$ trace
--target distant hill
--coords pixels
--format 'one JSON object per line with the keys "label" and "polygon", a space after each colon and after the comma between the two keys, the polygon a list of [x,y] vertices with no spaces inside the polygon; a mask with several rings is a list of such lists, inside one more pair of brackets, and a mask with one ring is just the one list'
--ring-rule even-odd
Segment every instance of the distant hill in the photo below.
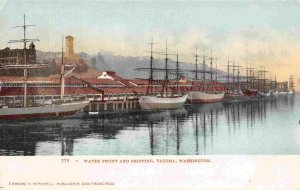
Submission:
{"label": "distant hill", "polygon": [[[128,57],[117,55],[112,54],[114,53],[102,51],[95,55],[90,55],[81,51],[80,55],[86,60],[86,62],[89,66],[98,70],[113,70],[117,72],[121,76],[128,79],[133,78],[148,78],[149,75],[147,71],[138,71],[134,69],[139,68],[149,68],[150,61],[150,57],[136,57],[128,56]],[[191,63],[180,63],[180,69],[185,70],[195,70],[195,64]],[[165,60],[161,59],[154,59],[154,68],[165,68]],[[175,69],[176,67],[176,61],[169,61],[168,68]],[[154,76],[158,79],[164,77],[164,73],[160,72],[156,72]],[[195,73],[190,73],[186,72],[189,78],[193,78]],[[197,68],[202,69],[202,64],[199,64]],[[171,74],[171,78],[174,78],[175,76]],[[223,74],[225,73],[221,71],[217,71]],[[207,74],[207,78],[211,75]],[[208,68],[207,64],[205,68]]]}
{"label": "distant hill", "polygon": [[[130,79],[135,78],[149,78],[149,72],[145,71],[138,71],[134,69],[139,68],[148,68],[150,61],[149,57],[138,57],[114,55],[112,52],[101,51],[94,55],[89,54],[84,52],[80,52],[79,54],[82,59],[84,59],[85,63],[90,67],[101,71],[108,70],[112,70],[122,77]],[[61,52],[47,52],[37,51],[37,61],[42,62],[56,62],[61,56]],[[180,69],[187,70],[194,70],[196,64],[190,63],[180,63]],[[160,59],[154,59],[154,68],[164,68],[165,64],[164,60]],[[164,78],[164,73],[160,72],[156,72],[155,75],[156,79]],[[174,69],[176,68],[176,61],[169,61],[169,68]],[[195,73],[185,73],[189,76],[186,77],[193,78]],[[202,64],[199,64],[199,69],[202,69]],[[175,76],[171,74],[170,78],[174,78]],[[211,75],[207,74],[207,78]],[[218,71],[219,72],[224,74],[224,72]],[[202,77],[200,73],[199,78]]]}

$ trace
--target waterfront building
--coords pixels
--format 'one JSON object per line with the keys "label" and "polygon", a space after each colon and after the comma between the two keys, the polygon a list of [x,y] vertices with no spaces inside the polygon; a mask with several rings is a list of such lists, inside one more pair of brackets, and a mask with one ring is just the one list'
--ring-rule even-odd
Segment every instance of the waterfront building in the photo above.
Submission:
{"label": "waterfront building", "polygon": [[[19,64],[24,63],[24,49],[11,49],[8,47],[5,48],[0,50],[0,66],[11,65]],[[34,43],[32,42],[29,46],[29,50],[27,47],[26,50],[26,56],[27,60],[26,60],[28,64],[32,64],[36,63],[36,51]]]}

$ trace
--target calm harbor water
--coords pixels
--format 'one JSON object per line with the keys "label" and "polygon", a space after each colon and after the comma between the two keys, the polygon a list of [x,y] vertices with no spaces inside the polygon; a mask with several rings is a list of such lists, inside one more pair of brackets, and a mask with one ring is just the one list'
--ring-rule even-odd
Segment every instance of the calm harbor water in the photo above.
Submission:
{"label": "calm harbor water", "polygon": [[300,95],[290,95],[269,99],[227,104],[219,103],[196,106],[187,106],[183,109],[177,110],[169,110],[157,112],[140,112],[128,114],[119,114],[89,117],[85,116],[78,116],[66,119],[60,119],[25,121],[20,122],[16,121],[11,122],[0,121],[0,155],[228,155],[256,155],[275,154],[286,155],[300,153]]}

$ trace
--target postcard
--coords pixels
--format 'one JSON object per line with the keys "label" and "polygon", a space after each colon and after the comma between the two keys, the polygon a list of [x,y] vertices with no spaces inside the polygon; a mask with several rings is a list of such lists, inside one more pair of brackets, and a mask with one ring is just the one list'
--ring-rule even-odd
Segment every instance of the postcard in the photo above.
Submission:
{"label": "postcard", "polygon": [[300,1],[124,1],[78,0],[74,1],[2,0],[0,6],[0,189],[11,190],[36,190],[165,189],[299,189],[300,117],[300,99],[298,94],[300,81]]}

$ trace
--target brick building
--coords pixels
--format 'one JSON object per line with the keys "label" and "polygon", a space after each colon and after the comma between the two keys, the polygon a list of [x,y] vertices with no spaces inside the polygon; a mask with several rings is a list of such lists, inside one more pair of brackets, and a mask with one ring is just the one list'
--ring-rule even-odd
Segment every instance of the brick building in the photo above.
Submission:
{"label": "brick building", "polygon": [[[20,64],[24,64],[24,49],[10,49],[9,47],[3,48],[5,49],[0,50],[0,66],[9,65]],[[32,42],[26,50],[26,53],[27,63],[32,64],[36,63],[36,51],[34,43]]]}

